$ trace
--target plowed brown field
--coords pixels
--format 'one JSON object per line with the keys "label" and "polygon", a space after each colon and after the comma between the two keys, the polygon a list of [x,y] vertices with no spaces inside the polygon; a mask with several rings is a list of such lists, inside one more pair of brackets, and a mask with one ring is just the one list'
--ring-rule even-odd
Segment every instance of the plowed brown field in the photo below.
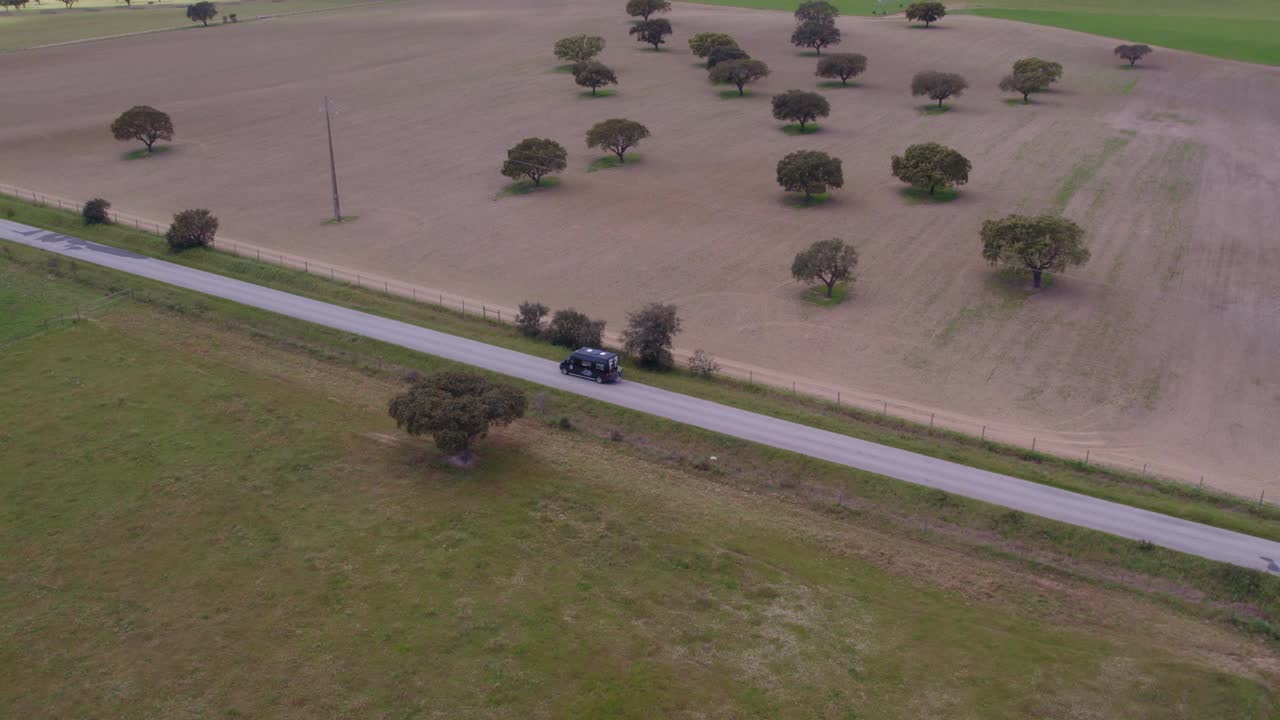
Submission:
{"label": "plowed brown field", "polygon": [[[668,51],[653,54],[630,40],[619,2],[444,0],[32,51],[6,56],[0,180],[74,197],[105,196],[120,208],[157,218],[191,205],[214,209],[226,234],[306,256],[512,305],[526,298],[588,310],[619,326],[627,309],[649,300],[676,302],[687,322],[678,344],[838,386],[861,389],[1040,435],[1041,446],[1089,448],[1162,466],[1237,492],[1280,491],[1280,265],[1280,70],[1160,50],[1136,71],[1118,65],[1105,38],[976,17],[953,17],[934,30],[910,29],[899,19],[842,18],[846,50],[866,53],[871,65],[858,88],[825,90],[834,110],[817,135],[789,137],[769,115],[770,93],[817,86],[813,60],[786,44],[794,21],[785,13],[678,4],[671,17],[677,31]],[[1024,279],[996,272],[980,260],[979,224],[1001,214],[1060,210],[1089,229],[1093,260],[1033,294]],[[929,140],[952,145],[974,161],[972,181],[952,203],[920,204],[905,197],[889,174],[889,157],[910,143]],[[862,274],[849,301],[831,310],[804,303],[788,272],[792,255],[812,241],[835,235],[858,243]],[[687,37],[702,30],[727,31],[774,70],[746,99],[722,100],[686,48]],[[827,205],[800,210],[787,206],[773,176],[777,158],[801,147],[826,150],[844,159],[846,187]],[[570,148],[570,166],[560,188],[494,200],[507,181],[496,172],[507,147],[525,136],[554,137]],[[621,82],[616,97],[581,100],[570,76],[554,72],[553,40],[577,32],[601,33]],[[180,134],[171,153],[127,162],[105,128],[119,111],[142,102],[171,112]],[[653,130],[634,166],[591,173],[583,135],[593,121],[630,116]],[[1067,71],[1057,90],[1026,107],[1009,105],[995,85],[1014,59],[1031,55],[1059,60]],[[973,87],[944,115],[924,115],[906,89],[913,72],[933,68],[960,72]],[[344,210],[360,218],[346,227],[321,227],[329,207],[321,96],[333,95]]]}

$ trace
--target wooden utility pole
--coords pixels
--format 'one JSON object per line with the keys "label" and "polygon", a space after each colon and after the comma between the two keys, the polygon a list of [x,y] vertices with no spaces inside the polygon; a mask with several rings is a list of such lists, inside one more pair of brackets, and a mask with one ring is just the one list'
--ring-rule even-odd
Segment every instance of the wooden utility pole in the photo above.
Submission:
{"label": "wooden utility pole", "polygon": [[336,166],[334,154],[330,116],[331,114],[331,103],[330,99],[327,95],[324,99],[324,110],[326,118],[326,126],[331,175],[333,206],[334,222],[338,223],[342,223],[342,217],[340,209],[339,194],[336,176]]}

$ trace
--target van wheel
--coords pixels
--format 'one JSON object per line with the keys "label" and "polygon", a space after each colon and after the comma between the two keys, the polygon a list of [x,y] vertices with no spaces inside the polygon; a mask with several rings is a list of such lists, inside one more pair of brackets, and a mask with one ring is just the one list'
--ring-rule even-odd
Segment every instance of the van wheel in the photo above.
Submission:
{"label": "van wheel", "polygon": [[603,384],[603,377],[598,375],[595,379],[598,384]]}
{"label": "van wheel", "polygon": [[561,367],[563,368],[560,368],[562,375],[566,375],[568,374],[568,370],[569,369]]}

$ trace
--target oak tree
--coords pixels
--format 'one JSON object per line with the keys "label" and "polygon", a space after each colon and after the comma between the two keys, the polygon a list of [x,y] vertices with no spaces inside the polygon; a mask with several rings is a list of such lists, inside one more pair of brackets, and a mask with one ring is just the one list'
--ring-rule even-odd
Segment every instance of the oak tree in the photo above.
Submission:
{"label": "oak tree", "polygon": [[672,34],[672,27],[669,21],[665,19],[649,19],[636,22],[628,32],[636,37],[638,41],[653,45],[655,51],[660,49],[660,45],[666,42],[665,36]]}
{"label": "oak tree", "polygon": [[586,137],[587,147],[592,148],[599,147],[615,154],[620,163],[624,163],[626,151],[643,139],[649,137],[650,133],[646,127],[640,123],[632,120],[617,118],[613,118],[598,122],[588,130]]}
{"label": "oak tree", "polygon": [[713,67],[709,72],[710,80],[715,83],[734,84],[737,88],[740,96],[745,95],[744,85],[769,75],[769,68],[763,61],[749,59],[739,59],[720,63]]}
{"label": "oak tree", "polygon": [[708,54],[707,59],[707,65],[708,69],[713,68],[720,63],[733,60],[748,59],[751,57],[745,51],[738,47],[718,46],[711,49]]}
{"label": "oak tree", "polygon": [[967,81],[958,74],[933,71],[925,71],[916,74],[912,79],[911,90],[913,96],[925,95],[938,102],[938,107],[941,107],[944,100],[952,96],[959,97],[968,86]]}
{"label": "oak tree", "polygon": [[195,247],[206,247],[212,244],[219,224],[217,218],[206,209],[188,209],[175,214],[170,226],[166,232],[165,239],[171,251],[176,252]]}
{"label": "oak tree", "polygon": [[108,211],[112,204],[104,199],[98,198],[94,198],[85,203],[82,209],[82,217],[85,225],[100,224],[109,224],[110,218]]}
{"label": "oak tree", "polygon": [[1153,50],[1148,45],[1142,44],[1134,44],[1132,45],[1123,45],[1117,46],[1114,50],[1114,54],[1129,62],[1131,67],[1135,65],[1137,61],[1149,54]]}
{"label": "oak tree", "polygon": [[858,261],[858,255],[855,248],[838,238],[815,242],[808,248],[796,254],[791,270],[794,279],[803,282],[821,281],[826,287],[826,297],[830,298],[837,283],[844,281],[852,282]]}
{"label": "oak tree", "polygon": [[789,90],[783,93],[772,97],[773,115],[775,119],[799,123],[801,132],[805,131],[806,123],[815,121],[819,117],[828,117],[830,110],[830,105],[826,98],[815,92],[796,90]]}
{"label": "oak tree", "polygon": [[563,146],[551,139],[527,138],[508,150],[508,156],[501,169],[501,174],[514,180],[526,177],[532,180],[537,187],[544,175],[561,171],[566,167],[567,154]]}
{"label": "oak tree", "polygon": [[577,64],[584,63],[590,60],[600,53],[605,48],[605,40],[598,36],[591,36],[583,34],[567,37],[557,41],[554,47],[554,53],[556,57],[568,63]]}
{"label": "oak tree", "polygon": [[863,73],[867,66],[867,59],[864,55],[855,53],[837,53],[819,59],[815,76],[827,78],[840,78],[842,85],[847,85],[849,79]]}
{"label": "oak tree", "polygon": [[145,144],[148,153],[152,153],[154,143],[160,140],[171,141],[174,133],[173,123],[167,114],[148,106],[135,106],[121,114],[111,125],[111,131],[115,139],[119,141],[139,140]]}
{"label": "oak tree", "polygon": [[605,320],[592,320],[584,314],[571,308],[554,312],[546,331],[546,338],[554,344],[576,349],[582,347],[598,348],[602,345],[605,326]]}
{"label": "oak tree", "polygon": [[515,322],[516,327],[521,334],[535,338],[541,336],[543,329],[543,320],[550,310],[547,306],[539,302],[525,301],[518,306],[518,311]]}
{"label": "oak tree", "polygon": [[841,35],[840,31],[833,22],[813,21],[801,22],[794,32],[791,38],[792,44],[798,47],[806,47],[814,49],[819,56],[823,47],[839,44],[841,40]]}
{"label": "oak tree", "polygon": [[946,9],[943,3],[939,2],[913,2],[905,9],[905,16],[908,21],[920,21],[925,23],[926,28],[946,15]]}
{"label": "oak tree", "polygon": [[198,21],[207,27],[207,22],[218,14],[214,3],[207,0],[201,0],[201,1],[188,6],[186,10],[186,16],[193,22]]}
{"label": "oak tree", "polygon": [[617,84],[617,77],[613,70],[602,63],[593,60],[574,65],[574,79],[579,86],[590,87],[593,96],[597,95],[598,88],[608,84]]}
{"label": "oak tree", "polygon": [[527,403],[523,391],[512,385],[493,381],[482,375],[468,372],[442,372],[418,379],[404,392],[392,398],[388,404],[389,415],[396,421],[397,427],[412,435],[431,435],[437,447],[460,465],[469,465],[473,458],[471,447],[476,440],[485,436],[491,427],[506,425],[524,415]]}
{"label": "oak tree", "polygon": [[729,34],[716,32],[702,32],[694,35],[689,41],[689,45],[692,52],[697,58],[706,58],[713,49],[718,47],[737,48],[738,44]]}
{"label": "oak tree", "polygon": [[965,157],[955,150],[933,142],[910,145],[902,156],[892,156],[892,174],[902,182],[918,187],[927,188],[930,195],[934,195],[936,188],[967,184],[971,163]]}
{"label": "oak tree", "polygon": [[642,367],[653,369],[670,369],[673,365],[672,349],[673,337],[681,331],[681,322],[674,304],[648,303],[637,311],[628,313],[628,324],[623,333],[624,352],[635,358]]}
{"label": "oak tree", "polygon": [[820,151],[795,151],[784,157],[777,165],[777,181],[785,190],[793,192],[804,192],[806,201],[811,200],[812,195],[826,192],[828,188],[838,188],[843,186],[842,164],[840,160]]}
{"label": "oak tree", "polygon": [[645,21],[649,20],[652,14],[668,12],[671,10],[671,3],[667,0],[628,0],[626,7],[627,14],[633,17],[639,17]]}
{"label": "oak tree", "polygon": [[840,12],[833,4],[824,0],[809,0],[800,4],[794,14],[798,24],[809,22],[820,22],[833,23]]}
{"label": "oak tree", "polygon": [[1069,265],[1078,266],[1088,261],[1090,253],[1084,243],[1085,231],[1077,223],[1057,215],[1024,216],[1015,214],[1002,219],[985,221],[981,230],[983,245],[982,257],[992,264],[1003,263],[1019,265],[1032,271],[1035,287],[1040,289],[1042,273],[1046,271],[1061,271]]}
{"label": "oak tree", "polygon": [[1023,95],[1024,103],[1029,102],[1029,95],[1033,92],[1042,91],[1062,77],[1063,71],[1062,65],[1056,62],[1044,60],[1037,58],[1025,58],[1014,62],[1013,72],[1002,79],[999,84],[1000,89],[1007,92],[1017,92]]}

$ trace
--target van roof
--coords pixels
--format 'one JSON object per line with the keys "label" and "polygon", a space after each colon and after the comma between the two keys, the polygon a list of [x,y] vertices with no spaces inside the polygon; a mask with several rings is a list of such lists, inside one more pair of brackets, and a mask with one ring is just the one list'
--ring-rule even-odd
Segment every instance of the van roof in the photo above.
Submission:
{"label": "van roof", "polygon": [[583,358],[602,359],[606,360],[616,357],[615,353],[603,350],[593,348],[583,347],[574,352],[573,355]]}

